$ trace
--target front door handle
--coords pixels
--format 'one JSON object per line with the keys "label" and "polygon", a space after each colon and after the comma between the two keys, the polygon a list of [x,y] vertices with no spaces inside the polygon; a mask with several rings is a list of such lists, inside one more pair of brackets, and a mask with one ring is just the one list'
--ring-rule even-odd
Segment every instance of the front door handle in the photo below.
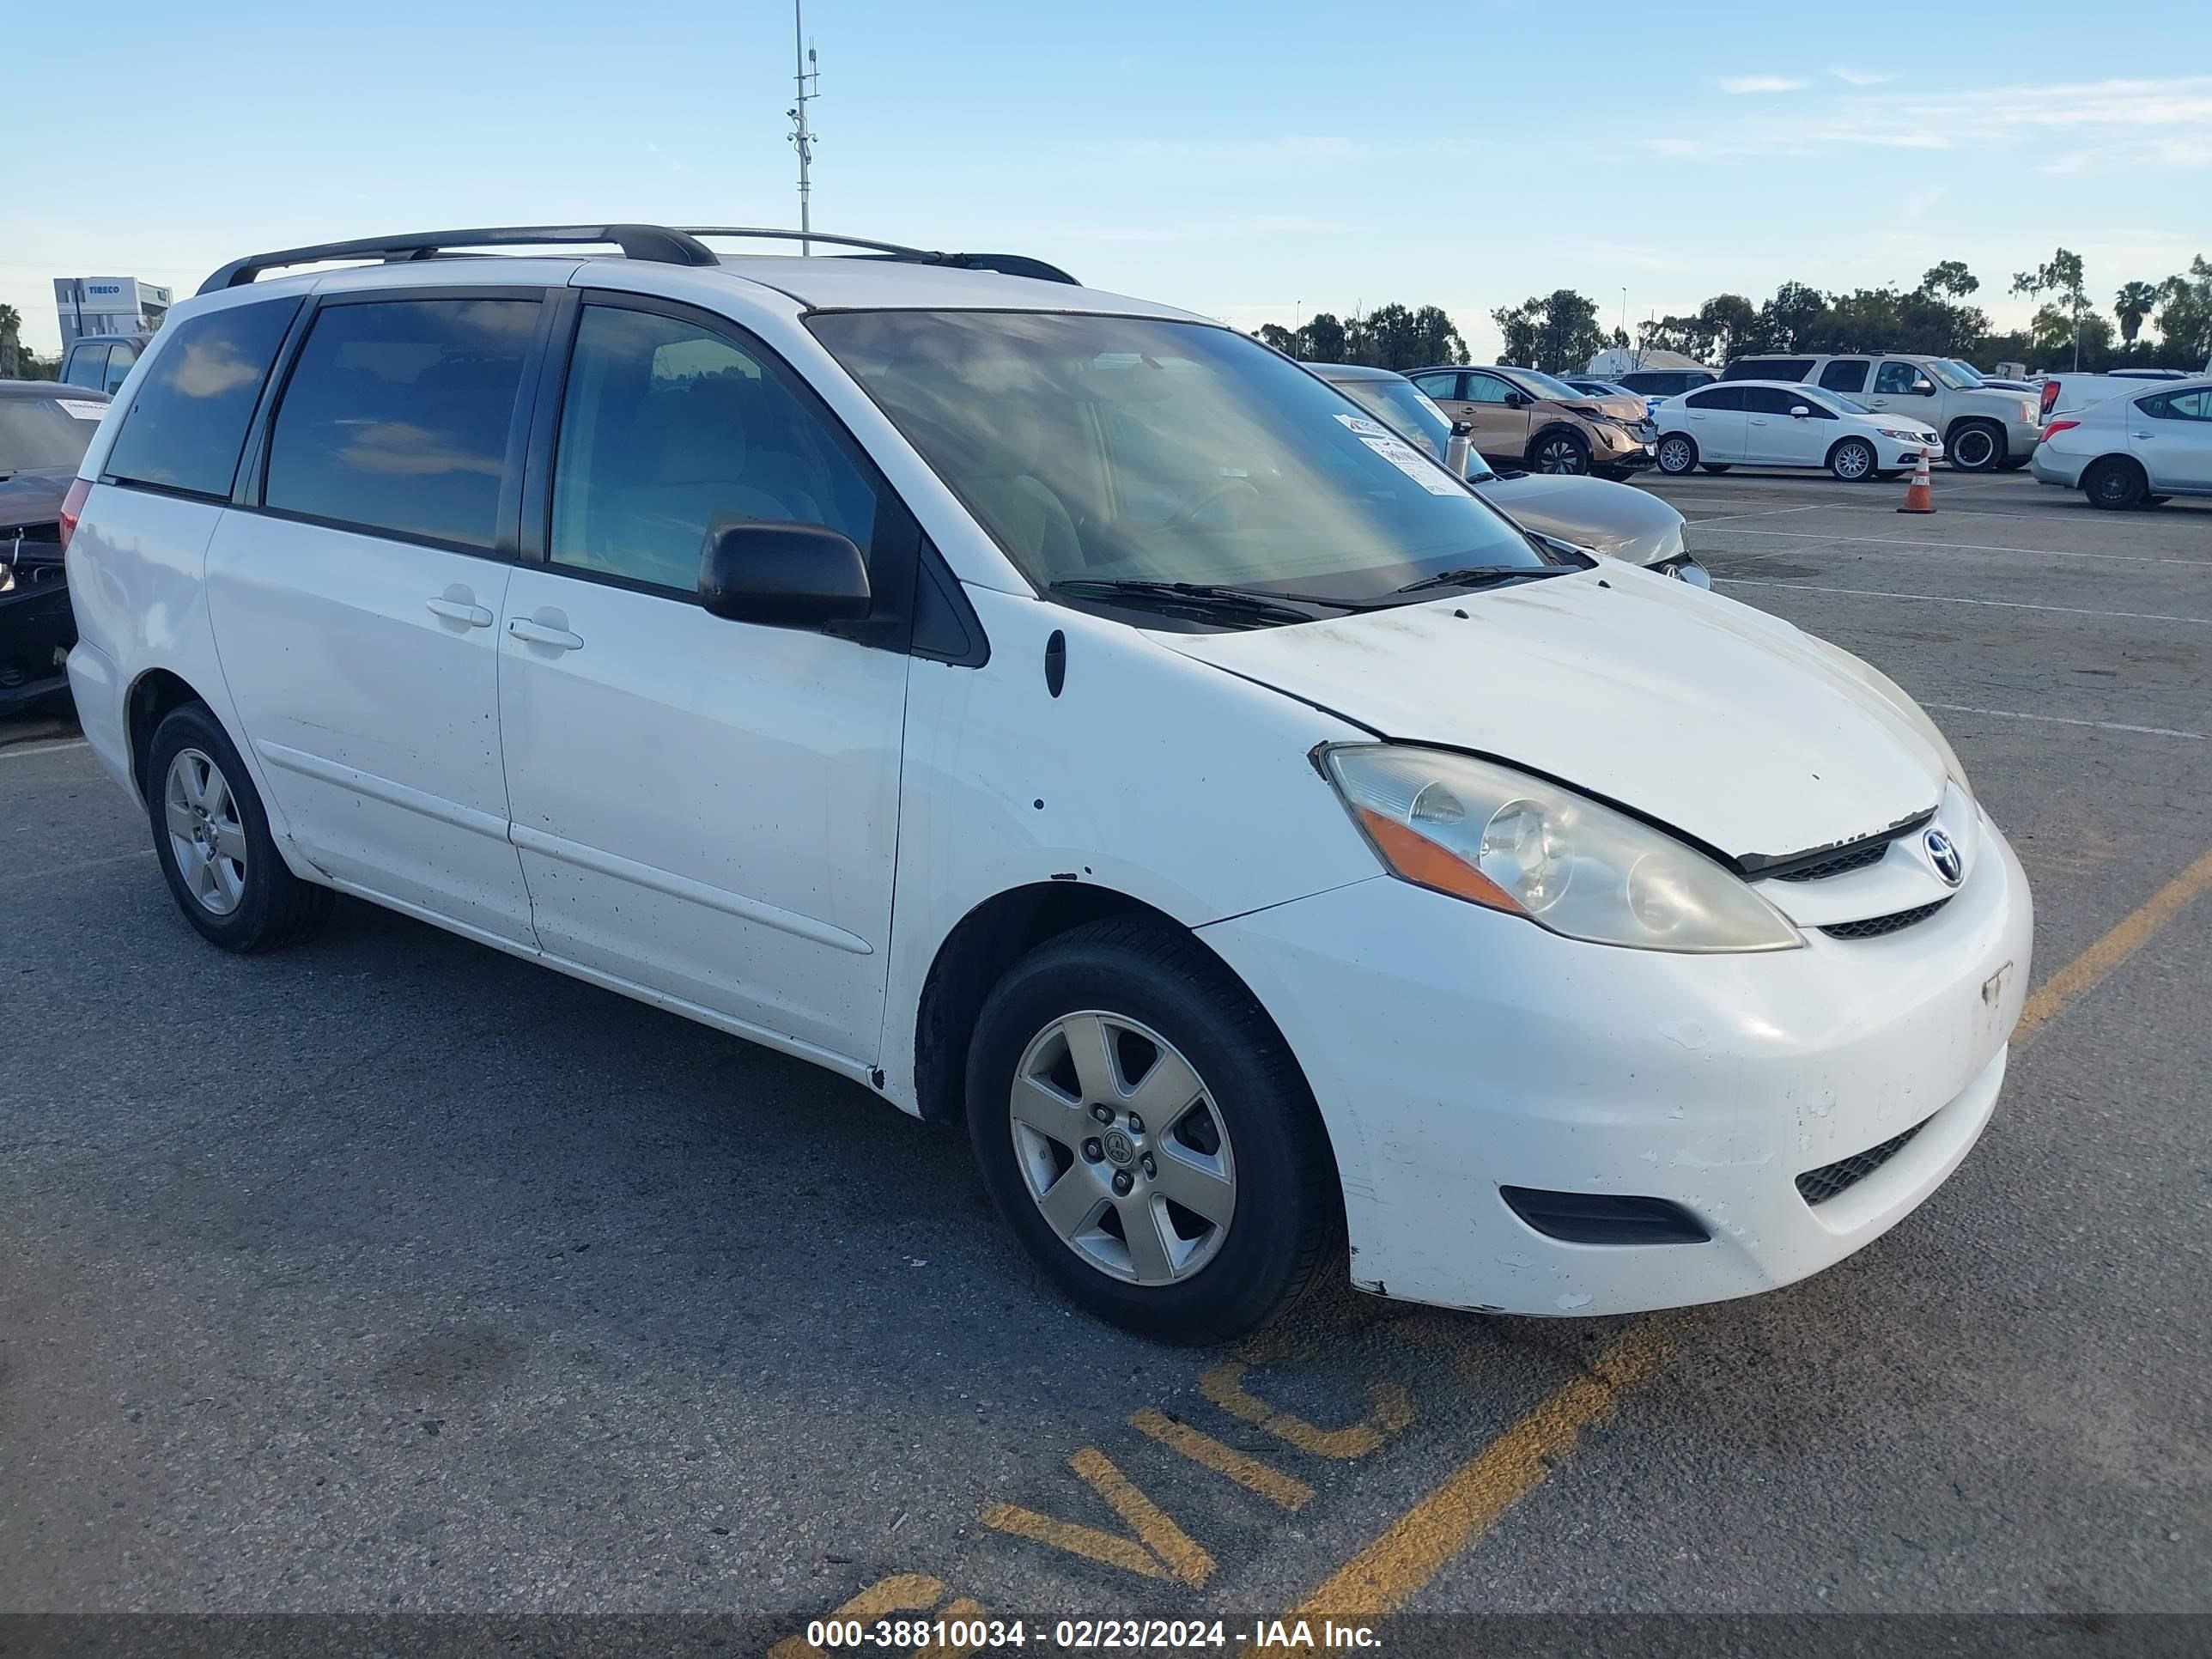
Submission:
{"label": "front door handle", "polygon": [[508,630],[511,635],[529,643],[563,651],[580,649],[585,642],[581,636],[550,621],[513,617],[509,621]]}
{"label": "front door handle", "polygon": [[427,600],[427,606],[432,613],[442,618],[462,623],[474,628],[488,628],[495,618],[489,609],[459,598],[443,597]]}

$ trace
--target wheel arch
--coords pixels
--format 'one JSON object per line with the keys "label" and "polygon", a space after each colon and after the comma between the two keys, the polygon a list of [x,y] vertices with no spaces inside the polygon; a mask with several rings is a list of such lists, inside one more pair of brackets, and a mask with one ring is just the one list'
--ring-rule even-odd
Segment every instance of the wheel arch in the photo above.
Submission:
{"label": "wheel arch", "polygon": [[1661,447],[1671,441],[1678,439],[1690,447],[1692,459],[1690,464],[1692,468],[1703,463],[1704,459],[1700,447],[1692,434],[1680,428],[1672,428],[1661,431],[1654,441],[1653,447],[1655,463]]}
{"label": "wheel arch", "polygon": [[1971,427],[1985,428],[1993,434],[1996,451],[1990,465],[1992,469],[2002,466],[2010,453],[2009,438],[2002,422],[1987,415],[1967,413],[1954,417],[1942,431],[1948,455],[1956,449],[1956,435],[1961,429]]}
{"label": "wheel arch", "polygon": [[1565,434],[1581,445],[1586,453],[1595,453],[1595,448],[1587,434],[1573,422],[1562,417],[1553,417],[1531,432],[1523,456],[1532,460],[1538,446],[1546,439],[1556,434]]}
{"label": "wheel arch", "polygon": [[1869,470],[1868,477],[1872,477],[1880,469],[1880,452],[1874,441],[1856,433],[1846,433],[1840,435],[1830,445],[1824,456],[1822,467],[1832,469],[1835,456],[1845,445],[1856,443],[1866,448],[1873,458],[1873,464]]}
{"label": "wheel arch", "polygon": [[1261,997],[1199,933],[1159,908],[1113,887],[1090,881],[1045,880],[1002,890],[971,908],[940,941],[922,985],[914,1030],[915,1100],[919,1115],[927,1121],[953,1123],[964,1117],[964,1088],[969,1041],[984,1002],[1006,973],[1029,951],[1052,939],[1087,923],[1116,917],[1151,921],[1201,948],[1253,999],[1294,1066],[1297,1054]]}
{"label": "wheel arch", "polygon": [[213,709],[215,705],[183,677],[166,668],[157,667],[143,672],[132,684],[125,699],[126,739],[132,779],[143,800],[150,799],[150,781],[146,773],[155,732],[169,713],[187,703],[198,702]]}

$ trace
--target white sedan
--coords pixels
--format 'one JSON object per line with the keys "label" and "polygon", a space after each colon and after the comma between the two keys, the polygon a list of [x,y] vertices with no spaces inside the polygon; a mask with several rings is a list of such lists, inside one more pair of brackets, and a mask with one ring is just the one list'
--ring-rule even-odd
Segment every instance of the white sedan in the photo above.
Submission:
{"label": "white sedan", "polygon": [[1772,380],[1739,380],[1706,386],[1663,401],[1656,413],[1657,465],[1663,473],[1682,477],[1701,465],[1716,472],[1737,465],[1801,468],[1826,467],[1839,479],[1851,483],[1914,466],[1924,452],[1931,463],[1944,455],[1942,438],[1932,428],[1906,416],[1871,411],[1849,397],[1805,384]]}

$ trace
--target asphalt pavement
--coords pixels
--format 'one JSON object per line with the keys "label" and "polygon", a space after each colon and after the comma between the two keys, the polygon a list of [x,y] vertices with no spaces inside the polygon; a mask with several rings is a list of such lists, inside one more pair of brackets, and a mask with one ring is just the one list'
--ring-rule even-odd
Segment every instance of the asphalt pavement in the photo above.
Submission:
{"label": "asphalt pavement", "polygon": [[1904,486],[1738,473],[1646,483],[1681,508],[1724,596],[1784,615],[1878,664],[1934,711],[2027,866],[2038,899],[2037,999],[1993,1127],[1956,1176],[1911,1218],[1837,1269],[1763,1298],[1631,1320],[1537,1322],[1438,1314],[1340,1292],[1235,1352],[1176,1351],[1127,1337],[1069,1310],[988,1212],[957,1132],[917,1123],[822,1072],[358,903],[303,948],[246,960],[205,946],[173,910],[141,821],[64,724],[0,723],[0,835],[11,855],[0,908],[0,1611],[724,1613],[755,1650],[829,1614],[1274,1615],[1307,1606],[1421,1615],[1584,1612],[2045,1613],[2090,1632],[2121,1613],[2212,1611],[2212,1182],[2203,1092],[2212,1030],[2212,502],[2112,515],[2027,478],[1943,473],[1934,518],[1896,514]]}

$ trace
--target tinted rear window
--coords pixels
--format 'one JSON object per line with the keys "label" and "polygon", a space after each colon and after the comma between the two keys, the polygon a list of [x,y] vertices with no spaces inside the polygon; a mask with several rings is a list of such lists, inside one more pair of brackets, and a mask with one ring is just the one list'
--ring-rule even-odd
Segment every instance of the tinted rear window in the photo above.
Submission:
{"label": "tinted rear window", "polygon": [[83,457],[104,408],[96,401],[58,396],[55,398],[0,398],[0,478],[23,470],[74,470]]}
{"label": "tinted rear window", "polygon": [[1810,373],[1814,359],[1765,357],[1742,359],[1729,364],[1722,378],[1728,380],[1802,380]]}
{"label": "tinted rear window", "polygon": [[229,495],[251,416],[280,344],[301,304],[296,298],[222,308],[170,324],[139,386],[106,463],[112,477],[216,497]]}
{"label": "tinted rear window", "polygon": [[326,305],[313,322],[272,422],[264,503],[272,509],[367,530],[478,549],[493,547],[522,370],[538,312],[536,301],[437,299]]}

